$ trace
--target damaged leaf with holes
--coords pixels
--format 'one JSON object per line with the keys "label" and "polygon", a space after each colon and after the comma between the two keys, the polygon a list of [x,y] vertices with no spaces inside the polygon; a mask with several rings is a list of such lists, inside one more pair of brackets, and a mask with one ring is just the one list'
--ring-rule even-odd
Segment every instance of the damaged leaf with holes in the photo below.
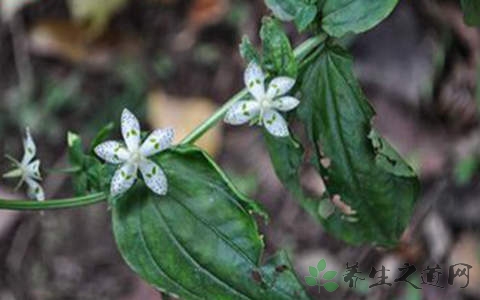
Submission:
{"label": "damaged leaf with holes", "polygon": [[[399,240],[411,217],[419,189],[419,183],[414,171],[387,142],[371,129],[371,122],[374,112],[363,93],[353,73],[351,56],[340,46],[328,43],[321,51],[310,57],[301,74],[300,92],[310,97],[303,97],[297,114],[305,125],[311,144],[314,148],[316,165],[325,182],[328,194],[335,198],[336,211],[326,219],[319,218],[323,223],[327,231],[339,238],[354,244],[367,243],[384,246],[394,246]],[[331,162],[328,168],[321,166],[322,158],[329,158]]]}
{"label": "damaged leaf with holes", "polygon": [[[301,171],[304,161],[304,149],[296,137],[292,136],[282,138],[274,137],[265,132],[264,137],[265,144],[270,157],[271,162],[278,178],[291,193],[304,209],[315,216],[319,215],[323,217],[330,215],[333,211],[333,204],[327,199],[328,195],[316,195],[304,189],[301,182]],[[269,18],[265,18],[263,24],[261,31],[263,54],[263,60],[270,72],[276,75],[284,75],[296,78],[298,75],[298,63],[295,59],[293,51],[288,38],[276,20]],[[251,56],[243,55],[244,59],[248,62],[252,60]],[[242,48],[247,49],[246,45]]]}
{"label": "damaged leaf with holes", "polygon": [[296,141],[293,137],[289,137],[281,138],[273,137],[265,133],[264,138],[266,147],[275,172],[278,178],[300,204],[304,209],[316,217],[320,215],[322,218],[328,216],[333,213],[332,209],[333,205],[329,200],[325,198],[328,195],[314,195],[305,190],[302,185],[300,171],[304,162],[304,150],[300,143]]}

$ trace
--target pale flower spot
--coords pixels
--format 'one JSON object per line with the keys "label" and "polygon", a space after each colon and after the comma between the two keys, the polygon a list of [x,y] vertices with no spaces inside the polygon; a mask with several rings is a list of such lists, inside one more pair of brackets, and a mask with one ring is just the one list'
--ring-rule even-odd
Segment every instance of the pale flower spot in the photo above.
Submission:
{"label": "pale flower spot", "polygon": [[291,90],[295,83],[294,79],[287,77],[274,77],[266,88],[265,83],[265,75],[259,66],[255,63],[251,62],[246,69],[244,75],[244,81],[247,88],[253,99],[240,101],[233,105],[227,112],[224,119],[225,122],[234,125],[240,125],[250,122],[252,124],[258,120],[259,125],[264,125],[269,133],[278,137],[284,137],[289,136],[288,125],[282,115],[276,111],[289,111],[298,106],[299,100],[293,97],[287,96],[276,98],[286,94]]}
{"label": "pale flower spot", "polygon": [[141,143],[139,122],[131,112],[126,109],[122,112],[121,122],[122,132],[125,141],[125,145],[114,141],[108,141],[101,144],[95,148],[95,152],[99,157],[112,164],[120,164],[112,179],[110,192],[113,197],[122,194],[132,187],[137,178],[137,173],[139,169],[147,186],[155,193],[159,195],[166,195],[168,188],[167,180],[164,173],[156,163],[147,158],[169,148],[173,140],[174,133],[172,128],[162,129],[158,129],[152,132],[143,143]]}

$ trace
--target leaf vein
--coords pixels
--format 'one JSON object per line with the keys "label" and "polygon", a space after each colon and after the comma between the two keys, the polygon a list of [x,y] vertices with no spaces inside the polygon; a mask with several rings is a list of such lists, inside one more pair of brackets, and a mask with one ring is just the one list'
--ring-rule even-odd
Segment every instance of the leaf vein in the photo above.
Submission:
{"label": "leaf vein", "polygon": [[229,290],[239,295],[244,299],[253,299],[232,287],[229,283],[219,278],[205,267],[201,265],[195,257],[190,253],[188,251],[179,240],[172,231],[162,212],[158,208],[153,202],[152,205],[156,214],[164,225],[167,233],[170,237],[174,244],[176,244],[181,252],[196,266],[205,274],[217,282],[224,286]]}
{"label": "leaf vein", "polygon": [[141,214],[138,219],[137,226],[138,231],[141,242],[144,246],[149,257],[153,262],[157,270],[165,277],[169,280],[175,285],[182,289],[195,298],[198,299],[202,300],[202,297],[198,295],[184,286],[180,284],[176,281],[160,267],[160,265],[150,251],[150,247],[148,243],[145,238],[144,231],[142,224],[142,219]]}

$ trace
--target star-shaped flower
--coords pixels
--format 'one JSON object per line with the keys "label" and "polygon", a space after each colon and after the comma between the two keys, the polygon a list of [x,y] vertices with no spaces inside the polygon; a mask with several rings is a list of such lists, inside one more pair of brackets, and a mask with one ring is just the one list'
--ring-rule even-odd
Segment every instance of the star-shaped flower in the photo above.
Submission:
{"label": "star-shaped flower", "polygon": [[94,151],[99,157],[112,164],[120,164],[112,179],[110,191],[112,196],[116,196],[125,192],[135,183],[139,169],[147,186],[154,192],[159,195],[166,195],[168,187],[166,176],[163,171],[158,165],[148,158],[170,147],[173,140],[174,132],[171,128],[154,130],[141,145],[141,132],[139,122],[135,116],[128,110],[124,108],[121,118],[121,129],[125,144],[115,141],[107,141],[97,146]]}
{"label": "star-shaped flower", "polygon": [[265,89],[265,74],[255,62],[251,62],[245,71],[244,78],[245,84],[253,99],[239,101],[232,106],[228,111],[224,120],[227,123],[234,125],[240,125],[249,122],[262,124],[273,135],[279,137],[285,137],[289,135],[288,125],[284,118],[278,111],[288,111],[293,109],[298,106],[299,100],[290,96],[286,96],[287,92],[291,90],[295,83],[294,79],[285,76],[273,78],[270,82],[267,89]]}
{"label": "star-shaped flower", "polygon": [[36,146],[30,133],[29,128],[26,128],[26,135],[23,140],[24,154],[21,163],[14,158],[8,155],[6,157],[11,160],[15,167],[16,168],[8,172],[3,175],[4,178],[21,178],[16,188],[17,189],[25,182],[28,188],[28,196],[39,201],[45,200],[44,190],[38,182],[41,181],[41,177],[39,169],[40,167],[40,160],[33,160],[36,154]]}

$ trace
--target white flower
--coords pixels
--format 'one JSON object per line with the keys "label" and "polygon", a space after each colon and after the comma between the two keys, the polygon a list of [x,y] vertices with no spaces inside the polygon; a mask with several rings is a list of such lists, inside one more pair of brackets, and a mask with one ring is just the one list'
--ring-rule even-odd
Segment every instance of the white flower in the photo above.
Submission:
{"label": "white flower", "polygon": [[26,135],[23,142],[24,154],[21,163],[12,157],[7,155],[6,157],[14,163],[15,169],[12,170],[3,175],[4,178],[15,178],[20,177],[20,180],[16,188],[17,190],[25,181],[28,187],[28,196],[33,199],[40,201],[46,200],[45,199],[44,191],[38,181],[41,181],[41,177],[39,169],[40,167],[40,160],[36,160],[32,161],[34,159],[36,152],[36,147],[31,135],[29,128],[26,128]]}
{"label": "white flower", "polygon": [[124,108],[121,118],[121,130],[126,146],[122,143],[115,141],[107,141],[99,145],[95,149],[95,153],[104,160],[112,164],[121,164],[113,176],[111,184],[111,195],[114,196],[121,194],[128,190],[135,182],[137,178],[138,169],[139,169],[147,186],[155,193],[161,195],[166,195],[168,186],[166,177],[162,169],[155,163],[147,158],[160,152],[170,147],[175,132],[171,128],[163,129],[158,129],[152,132],[141,145],[141,132],[139,123],[136,117],[128,110]]}
{"label": "white flower", "polygon": [[293,97],[284,95],[295,85],[295,80],[288,77],[277,77],[272,80],[265,90],[265,75],[259,66],[255,63],[251,62],[245,71],[244,78],[245,84],[248,90],[254,99],[244,100],[235,103],[228,111],[225,117],[224,121],[229,124],[236,125],[247,123],[248,121],[255,122],[258,120],[259,124],[263,124],[272,135],[280,137],[284,137],[289,136],[288,125],[284,118],[278,111],[288,111],[293,109],[298,106],[299,100]]}

